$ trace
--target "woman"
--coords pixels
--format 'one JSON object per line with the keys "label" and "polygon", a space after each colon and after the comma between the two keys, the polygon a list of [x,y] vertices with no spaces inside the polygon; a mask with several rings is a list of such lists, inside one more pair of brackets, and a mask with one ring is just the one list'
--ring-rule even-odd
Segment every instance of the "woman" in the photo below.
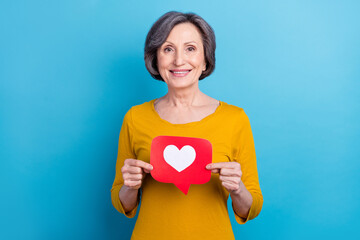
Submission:
{"label": "woman", "polygon": [[[212,29],[199,15],[168,12],[155,22],[147,36],[145,46],[145,61],[147,69],[154,78],[166,82],[169,92],[163,97],[132,107],[125,115],[120,133],[119,146],[115,179],[111,191],[112,203],[117,210],[129,217],[134,217],[141,200],[139,215],[131,239],[234,239],[227,209],[227,199],[230,194],[236,221],[241,224],[256,217],[261,211],[263,200],[258,179],[254,144],[249,121],[243,109],[209,97],[200,91],[198,83],[213,72],[215,65],[215,37]],[[184,194],[172,184],[156,182],[149,173],[154,169],[150,162],[150,149],[152,139],[161,135],[201,138],[209,140],[213,147],[213,162],[205,167],[212,172],[210,181],[201,185],[191,185],[188,194]]]}

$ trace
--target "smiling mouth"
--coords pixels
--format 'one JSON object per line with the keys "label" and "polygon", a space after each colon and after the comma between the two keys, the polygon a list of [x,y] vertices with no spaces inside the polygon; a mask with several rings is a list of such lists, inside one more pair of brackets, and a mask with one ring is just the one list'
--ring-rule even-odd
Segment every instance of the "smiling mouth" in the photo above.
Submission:
{"label": "smiling mouth", "polygon": [[171,72],[173,76],[178,77],[182,77],[187,75],[191,70],[175,69],[177,70],[170,70],[170,72]]}
{"label": "smiling mouth", "polygon": [[192,70],[170,70],[170,72],[179,74],[184,73],[190,72]]}

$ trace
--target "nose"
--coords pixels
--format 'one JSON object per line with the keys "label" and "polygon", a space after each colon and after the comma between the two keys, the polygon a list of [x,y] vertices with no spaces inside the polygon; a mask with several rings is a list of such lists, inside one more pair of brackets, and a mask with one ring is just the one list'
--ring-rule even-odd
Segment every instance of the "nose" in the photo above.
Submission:
{"label": "nose", "polygon": [[184,63],[184,57],[182,52],[181,51],[177,51],[175,57],[174,61],[174,65],[179,66],[183,65]]}

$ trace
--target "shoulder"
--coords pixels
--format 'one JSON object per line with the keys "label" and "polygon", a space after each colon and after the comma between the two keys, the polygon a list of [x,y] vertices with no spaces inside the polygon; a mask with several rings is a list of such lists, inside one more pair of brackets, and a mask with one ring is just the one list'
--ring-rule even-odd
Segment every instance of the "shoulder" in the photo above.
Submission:
{"label": "shoulder", "polygon": [[225,102],[222,102],[223,106],[222,107],[222,111],[224,123],[226,120],[231,126],[231,124],[241,128],[244,126],[249,126],[250,124],[250,120],[245,111],[242,107],[239,107],[235,105],[229,104]]}
{"label": "shoulder", "polygon": [[225,115],[231,115],[233,117],[237,117],[242,118],[247,117],[243,108],[239,107],[235,105],[229,104],[225,102],[222,101],[222,109]]}
{"label": "shoulder", "polygon": [[239,107],[235,105],[229,104],[223,102],[223,116],[224,122],[226,122],[228,126],[232,126],[233,132],[234,130],[234,135],[241,135],[241,132],[250,130],[251,132],[251,126],[249,117],[248,117],[243,108]]}
{"label": "shoulder", "polygon": [[144,114],[149,114],[152,110],[153,103],[155,99],[148,101],[141,104],[138,104],[133,106],[127,111],[126,116],[133,118],[140,115],[144,116]]}

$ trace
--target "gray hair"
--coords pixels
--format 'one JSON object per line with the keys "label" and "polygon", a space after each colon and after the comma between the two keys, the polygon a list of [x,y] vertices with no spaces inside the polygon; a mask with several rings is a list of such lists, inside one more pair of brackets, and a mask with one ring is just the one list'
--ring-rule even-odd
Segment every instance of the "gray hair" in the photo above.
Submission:
{"label": "gray hair", "polygon": [[215,36],[214,32],[210,25],[201,17],[193,13],[184,13],[173,11],[171,11],[166,13],[157,20],[153,25],[149,31],[146,38],[144,52],[144,58],[146,67],[152,77],[158,80],[164,81],[159,72],[157,66],[157,51],[162,45],[166,40],[172,29],[177,25],[181,23],[191,23],[196,26],[201,34],[204,48],[204,55],[206,63],[206,70],[200,75],[199,80],[201,80],[208,76],[214,71],[215,65],[215,51],[216,47]]}

